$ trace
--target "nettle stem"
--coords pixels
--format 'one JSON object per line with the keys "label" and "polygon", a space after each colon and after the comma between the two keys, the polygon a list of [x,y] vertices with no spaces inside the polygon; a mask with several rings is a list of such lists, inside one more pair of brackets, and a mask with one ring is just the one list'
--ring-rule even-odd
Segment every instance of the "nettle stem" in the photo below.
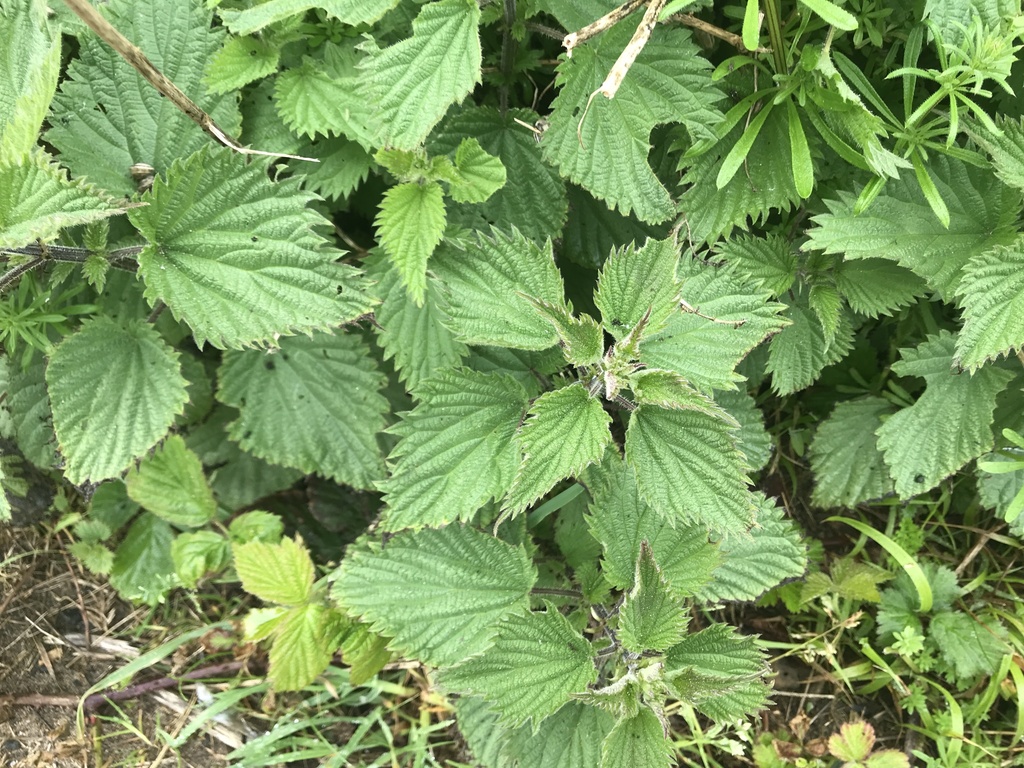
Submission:
{"label": "nettle stem", "polygon": [[542,596],[542,595],[566,597],[576,599],[583,599],[583,594],[576,590],[554,588],[534,587],[531,591],[532,595]]}
{"label": "nettle stem", "polygon": [[511,78],[517,49],[517,43],[512,34],[512,29],[517,17],[516,0],[504,0],[504,26],[500,64],[502,80],[499,90],[499,105],[502,116],[507,112]]}

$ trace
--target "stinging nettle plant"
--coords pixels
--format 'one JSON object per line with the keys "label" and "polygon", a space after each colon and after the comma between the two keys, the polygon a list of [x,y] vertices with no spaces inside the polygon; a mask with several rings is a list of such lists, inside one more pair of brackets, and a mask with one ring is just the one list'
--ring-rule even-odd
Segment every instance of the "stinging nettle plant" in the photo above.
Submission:
{"label": "stinging nettle plant", "polygon": [[[250,157],[218,145],[58,2],[0,2],[0,295],[2,518],[17,510],[40,470],[79,490],[66,521],[77,535],[76,554],[129,598],[156,604],[171,588],[231,577],[267,603],[244,622],[248,638],[270,641],[270,679],[279,689],[303,688],[340,652],[354,683],[369,678],[396,654],[424,662],[453,699],[465,739],[486,766],[668,766],[668,717],[681,706],[728,724],[765,707],[770,692],[763,650],[704,609],[754,599],[806,570],[801,534],[776,502],[751,486],[775,450],[760,405],[813,387],[809,406],[821,418],[808,449],[817,507],[850,507],[892,494],[906,501],[1006,446],[994,437],[1024,430],[1024,241],[1018,231],[1024,175],[1020,106],[985,85],[1009,90],[1020,11],[981,2],[897,10],[887,26],[862,2],[863,19],[831,1],[739,3],[733,17],[682,2],[399,0],[109,2],[101,13],[230,136],[258,150],[320,161]],[[293,521],[265,511],[267,497],[300,483],[347,520],[355,490],[383,493],[372,527],[320,554],[341,564],[321,579]],[[1016,520],[1024,472],[987,460],[977,475],[982,503]]]}

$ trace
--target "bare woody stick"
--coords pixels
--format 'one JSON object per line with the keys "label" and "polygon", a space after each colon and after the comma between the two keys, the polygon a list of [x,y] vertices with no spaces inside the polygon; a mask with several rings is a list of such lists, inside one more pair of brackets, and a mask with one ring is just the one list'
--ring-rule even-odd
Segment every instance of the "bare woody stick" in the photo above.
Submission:
{"label": "bare woody stick", "polygon": [[609,28],[629,15],[648,0],[628,0],[624,4],[614,9],[604,16],[575,32],[570,33],[565,36],[562,43],[566,50],[567,57],[571,58],[574,47],[582,43]]}
{"label": "bare woody stick", "polygon": [[282,153],[261,151],[240,146],[229,137],[216,123],[213,119],[152,64],[142,51],[125,37],[86,0],[64,0],[65,4],[90,28],[144,78],[211,137],[219,143],[241,154],[280,157],[319,162],[315,159]]}

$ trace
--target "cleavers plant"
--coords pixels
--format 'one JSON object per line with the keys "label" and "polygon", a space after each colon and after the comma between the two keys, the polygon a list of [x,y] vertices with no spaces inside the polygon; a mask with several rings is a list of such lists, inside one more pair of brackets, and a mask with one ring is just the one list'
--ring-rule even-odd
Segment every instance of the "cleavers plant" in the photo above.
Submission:
{"label": "cleavers plant", "polygon": [[[1015,456],[1024,422],[1024,239],[1019,230],[1024,171],[1022,107],[1012,96],[1022,24],[1018,2],[899,3],[751,0],[714,10],[708,2],[573,0],[110,0],[101,13],[229,135],[280,160],[242,154],[218,145],[58,2],[0,0],[0,249],[8,269],[0,278],[2,517],[25,488],[25,462],[64,480],[78,556],[130,598],[155,604],[173,587],[230,577],[268,604],[246,618],[247,637],[270,642],[270,681],[281,690],[309,685],[340,651],[354,683],[368,679],[395,655],[423,661],[454,700],[462,732],[482,764],[569,768],[669,766],[668,715],[681,707],[726,724],[758,711],[769,699],[766,658],[755,641],[699,609],[758,597],[807,567],[801,533],[775,500],[750,486],[775,452],[759,404],[808,389],[820,419],[809,446],[815,505],[826,508],[925,494],[987,453]],[[322,579],[278,492],[297,486],[336,500],[328,516],[349,518],[356,490],[374,518],[323,556],[341,563]],[[988,456],[977,476],[983,502],[1018,525],[1024,470]],[[958,618],[946,633],[973,629]]]}

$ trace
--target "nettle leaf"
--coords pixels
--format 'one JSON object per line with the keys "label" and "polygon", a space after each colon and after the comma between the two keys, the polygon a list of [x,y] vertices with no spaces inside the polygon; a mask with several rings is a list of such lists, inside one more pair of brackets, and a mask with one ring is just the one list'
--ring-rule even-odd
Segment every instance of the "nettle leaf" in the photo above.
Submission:
{"label": "nettle leaf", "polygon": [[999,244],[1009,244],[1015,236],[1014,222],[1020,207],[1020,191],[1005,186],[986,169],[979,169],[944,155],[936,155],[929,163],[929,169],[939,193],[949,210],[950,224],[945,228],[934,214],[913,172],[904,171],[898,179],[889,181],[867,211],[859,215],[853,213],[858,195],[839,191],[837,200],[825,200],[830,212],[813,217],[816,227],[808,230],[809,241],[803,246],[803,250],[822,250],[828,253],[842,253],[847,259],[880,258],[892,260],[916,273],[943,297],[949,298],[957,292],[965,265],[975,256]]}
{"label": "nettle leaf", "polygon": [[882,315],[891,316],[893,311],[912,304],[917,298],[926,294],[927,286],[925,280],[904,267],[887,260],[874,258],[866,258],[840,262],[835,269],[836,286],[850,307],[854,311],[872,318]]}
{"label": "nettle leaf", "polygon": [[588,314],[582,314],[578,317],[574,316],[564,304],[557,305],[527,297],[531,304],[538,313],[550,322],[555,329],[566,361],[572,365],[579,367],[595,366],[601,358],[604,351],[604,334],[602,326]]}
{"label": "nettle leaf", "polygon": [[855,400],[839,403],[826,420],[819,425],[810,449],[810,460],[815,479],[812,502],[821,507],[854,507],[863,502],[880,498],[893,491],[893,484],[883,460],[876,433],[883,423],[883,419],[896,411],[895,406],[880,397],[865,397]]}
{"label": "nettle leaf", "polygon": [[504,115],[494,107],[472,107],[457,112],[445,121],[427,145],[431,154],[447,154],[455,152],[465,138],[477,139],[484,151],[498,158],[506,171],[506,183],[476,208],[484,219],[506,229],[515,225],[530,239],[540,242],[559,234],[566,219],[568,206],[565,186],[556,172],[541,158],[541,147],[532,133],[515,122],[516,117],[526,123],[536,123],[539,115],[529,110],[508,110]]}
{"label": "nettle leaf", "polygon": [[786,239],[777,235],[769,235],[765,237],[756,237],[749,235],[739,235],[727,239],[718,244],[716,251],[727,263],[735,265],[735,271],[740,276],[777,296],[784,294],[792,286],[797,274],[797,260],[795,251]]}
{"label": "nettle leaf", "polygon": [[440,525],[456,520],[467,520],[489,500],[501,498],[511,484],[519,463],[519,451],[512,439],[527,405],[528,395],[520,384],[509,376],[454,369],[425,382],[420,391],[421,403],[388,431],[402,438],[389,457],[391,477],[377,485],[385,494],[387,509],[384,524],[390,531],[409,526]]}
{"label": "nettle leaf", "polygon": [[567,703],[572,694],[586,689],[597,677],[591,646],[554,607],[549,605],[545,611],[509,615],[500,624],[492,647],[487,653],[471,658],[459,665],[442,671],[439,682],[448,689],[476,694],[491,702],[506,724],[518,726],[532,719],[535,725]]}
{"label": "nettle leaf", "polygon": [[754,637],[739,635],[732,627],[722,624],[714,624],[706,629],[690,635],[668,651],[665,662],[673,688],[680,699],[691,702],[697,710],[718,722],[731,722],[755,712],[767,704],[769,689],[763,678],[768,671],[763,652],[756,646]]}
{"label": "nettle leaf", "polygon": [[635,566],[640,556],[642,542],[648,542],[673,594],[683,597],[692,595],[711,578],[712,571],[720,562],[717,546],[709,543],[707,528],[700,525],[683,525],[655,512],[640,496],[634,470],[618,458],[601,464],[599,481],[592,489],[593,499],[586,520],[594,537],[601,543],[604,551],[602,571],[606,579],[617,588],[624,591],[634,586]]}
{"label": "nettle leaf", "polygon": [[292,161],[291,166],[292,170],[302,174],[305,187],[326,198],[336,201],[344,200],[364,182],[376,165],[372,156],[361,144],[343,137],[321,139],[298,149],[298,154],[320,160],[312,169],[309,163],[299,160]]}
{"label": "nettle leaf", "polygon": [[276,72],[280,58],[280,48],[268,42],[255,37],[233,36],[227,39],[220,48],[207,63],[203,80],[209,93],[221,94],[240,89],[249,83],[267,76]]}
{"label": "nettle leaf", "polygon": [[46,364],[40,358],[25,371],[11,373],[8,385],[3,389],[7,394],[4,404],[10,408],[10,417],[18,447],[27,460],[39,468],[50,469],[55,465],[57,444],[52,422],[51,406],[45,379]]}
{"label": "nettle leaf", "polygon": [[171,435],[160,448],[141,462],[139,466],[128,473],[126,483],[129,497],[159,517],[179,527],[197,528],[211,521],[217,513],[217,507],[212,492],[206,480],[199,458],[186,447],[184,439],[179,435]]}
{"label": "nettle leaf", "polygon": [[770,460],[774,446],[773,437],[766,431],[764,416],[751,395],[745,389],[715,392],[715,403],[740,424],[740,428],[737,434],[738,446],[752,472],[756,472],[764,468]]}
{"label": "nettle leaf", "polygon": [[440,286],[432,277],[427,277],[424,302],[420,307],[409,301],[395,265],[384,259],[376,259],[367,265],[369,276],[377,280],[373,290],[381,302],[374,312],[375,321],[380,326],[377,339],[385,353],[385,359],[393,359],[400,378],[410,392],[415,393],[423,381],[444,370],[456,367],[468,352],[468,348],[456,338],[448,326],[449,319]]}
{"label": "nettle leaf", "polygon": [[674,217],[676,210],[673,200],[648,163],[651,131],[659,124],[681,122],[697,137],[710,136],[710,129],[721,117],[714,105],[722,98],[710,79],[710,65],[700,55],[688,31],[657,26],[612,99],[592,95],[601,86],[636,29],[630,22],[621,22],[578,48],[558,65],[559,94],[552,105],[550,125],[541,142],[545,158],[557,166],[565,176],[628,216],[633,211],[643,221],[655,223]]}
{"label": "nettle leaf", "polygon": [[792,323],[770,340],[767,371],[772,374],[772,388],[777,394],[786,395],[808,387],[816,381],[826,367],[843,359],[853,346],[854,328],[847,314],[841,314],[834,338],[829,342],[817,314],[798,299],[799,303],[792,303],[787,314]]}
{"label": "nettle leaf", "polygon": [[478,233],[464,243],[447,243],[432,257],[431,268],[445,286],[450,307],[451,326],[461,340],[467,343],[533,350],[547,349],[559,342],[554,327],[534,310],[526,295],[556,305],[564,304],[562,279],[554,261],[550,240],[542,248],[513,228],[509,235],[494,229],[489,236]]}
{"label": "nettle leaf", "polygon": [[70,181],[65,171],[40,153],[26,158],[15,165],[0,165],[0,248],[18,248],[39,240],[46,241],[54,239],[62,229],[103,219],[125,212],[116,202],[98,193],[81,181]]}
{"label": "nettle leaf", "polygon": [[139,257],[139,270],[146,284],[145,296],[151,302],[164,301],[176,317],[188,323],[200,348],[207,341],[219,348],[236,348],[274,340],[281,334],[327,329],[347,322],[367,312],[372,304],[355,269],[335,262],[340,253],[330,248],[326,239],[314,229],[326,220],[306,206],[313,196],[300,190],[297,179],[270,182],[265,161],[249,161],[228,149],[203,150],[172,166],[166,182],[158,178],[145,199],[148,206],[132,209],[128,216],[150,242]]}
{"label": "nettle leaf", "polygon": [[309,604],[293,608],[283,614],[273,628],[273,642],[268,656],[269,662],[268,677],[274,689],[282,691],[298,691],[308,686],[329,664],[336,649],[335,645],[327,641],[337,628],[339,617],[336,611],[319,604]]}
{"label": "nettle leaf", "polygon": [[57,86],[61,55],[60,34],[53,34],[47,22],[46,4],[38,0],[24,2],[10,3],[0,9],[0,26],[4,31],[0,45],[0,165],[17,162],[27,157],[38,141],[39,133]]}
{"label": "nettle leaf", "polygon": [[754,501],[757,506],[755,524],[748,533],[727,536],[720,543],[721,564],[713,571],[710,581],[696,592],[699,600],[711,602],[734,601],[753,601],[785,580],[803,576],[807,566],[807,553],[799,530],[775,502],[759,492],[754,495]]}
{"label": "nettle leaf", "polygon": [[737,449],[733,430],[738,425],[722,412],[687,410],[670,410],[643,405],[631,413],[626,439],[626,461],[636,469],[638,487],[643,498],[662,514],[684,522],[700,523],[716,531],[743,532],[754,519],[744,457]]}
{"label": "nettle leaf", "polygon": [[636,397],[638,404],[646,404],[671,409],[683,409],[694,408],[698,410],[709,410],[709,405],[706,397],[692,388],[685,378],[673,372],[659,369],[643,369],[631,377],[629,385]]}
{"label": "nettle leaf", "polygon": [[983,364],[1004,354],[1009,355],[1024,348],[1024,236],[1018,236],[1009,247],[1000,247],[975,255],[964,268],[964,277],[959,289],[960,301],[964,308],[964,326],[957,338],[955,362],[973,372],[978,370]]}
{"label": "nettle leaf", "polygon": [[453,103],[461,102],[480,80],[481,52],[478,29],[480,10],[477,4],[468,0],[441,0],[424,5],[412,25],[412,36],[380,51],[372,41],[364,45],[369,54],[363,67],[366,72],[366,91],[378,109],[382,143],[401,149],[411,149],[420,144]]}
{"label": "nettle leaf", "polygon": [[[389,539],[386,545],[371,544],[350,548],[335,577],[332,596],[349,612],[364,618],[375,632],[394,638],[389,647],[433,665],[450,665],[488,649],[501,618],[529,608],[529,594],[538,574],[525,550],[462,525],[449,525],[444,528],[402,532]],[[486,658],[502,655],[489,651]]]}
{"label": "nettle leaf", "polygon": [[122,325],[108,317],[98,317],[84,323],[79,331],[65,338],[52,354],[46,372],[56,434],[66,462],[65,475],[73,483],[97,481],[116,476],[163,437],[187,401],[186,382],[181,374],[177,354],[150,325],[138,320]]}
{"label": "nettle leaf", "polygon": [[369,489],[385,473],[376,434],[384,428],[388,401],[378,392],[386,379],[377,369],[367,344],[355,335],[318,333],[311,337],[283,337],[275,354],[254,350],[226,353],[219,372],[218,400],[239,409],[239,418],[229,426],[229,434],[243,449],[266,461],[329,477],[356,488]]}
{"label": "nettle leaf", "polygon": [[[60,151],[61,159],[77,176],[83,176],[113,194],[132,196],[137,188],[128,171],[134,163],[148,163],[160,174],[168,173],[174,160],[193,153],[210,143],[208,135],[192,120],[142,78],[140,74],[103,41],[91,34],[82,36],[80,55],[68,66],[68,75],[55,99],[46,140]],[[202,83],[206,63],[219,51],[224,31],[212,28],[212,13],[203,4],[187,0],[167,0],[157,3],[139,3],[128,0],[114,0],[101,8],[116,28],[143,51],[155,67],[195,100],[229,136],[237,133],[240,121],[236,97],[232,94],[208,95]]]}
{"label": "nettle leaf", "polygon": [[680,602],[673,597],[652,552],[651,546],[646,540],[641,543],[640,553],[636,566],[633,584],[620,611],[619,636],[624,647],[638,654],[649,650],[662,651],[682,640],[689,617],[683,611]]}
{"label": "nettle leaf", "polygon": [[447,218],[441,185],[436,182],[424,183],[408,182],[393,187],[385,193],[375,223],[381,244],[395,265],[409,295],[417,306],[422,306],[425,298],[427,262],[442,238]]}
{"label": "nettle leaf", "polygon": [[240,10],[219,8],[218,13],[231,31],[237,34],[250,34],[270,25],[297,15],[303,14],[311,8],[323,9],[331,16],[348,25],[368,24],[376,21],[397,4],[398,0],[317,0],[313,3],[306,0],[262,0],[251,7]]}
{"label": "nettle leaf", "polygon": [[971,130],[969,135],[991,156],[994,172],[1006,184],[1024,191],[1024,119],[1015,120],[1004,115],[993,115],[996,125],[1003,133],[995,134],[983,129]]}
{"label": "nettle leaf", "polygon": [[614,725],[614,717],[602,709],[571,700],[555,713],[542,721],[536,729],[528,725],[522,727],[513,733],[511,741],[505,750],[505,754],[518,761],[518,765],[533,768],[593,768],[599,764],[601,744]]}
{"label": "nettle leaf", "polygon": [[457,719],[459,732],[479,765],[489,768],[512,768],[514,764],[513,759],[505,754],[512,732],[500,724],[498,716],[486,701],[479,697],[467,696],[460,696],[452,703]]}
{"label": "nettle leaf", "polygon": [[895,413],[877,430],[878,444],[891,471],[897,494],[905,499],[929,490],[971,460],[991,450],[994,444],[991,422],[997,396],[1014,376],[1011,372],[987,366],[972,374],[953,372],[955,337],[945,330],[912,349],[901,349],[901,361],[892,364],[893,372],[901,376],[920,376],[926,380],[927,387],[914,404]]}
{"label": "nettle leaf", "polygon": [[742,120],[709,151],[690,161],[682,161],[685,171],[681,184],[684,190],[679,198],[678,210],[685,216],[687,236],[696,247],[705,242],[712,243],[720,237],[729,235],[735,227],[745,228],[749,219],[755,224],[763,221],[772,210],[787,212],[801,200],[793,181],[788,121],[785,110],[774,109],[767,118],[744,162],[742,173],[736,173],[723,188],[718,189],[716,181],[724,160],[743,134],[745,126]]}
{"label": "nettle leaf", "polygon": [[289,606],[300,606],[312,599],[315,570],[310,554],[300,540],[284,538],[277,544],[256,540],[234,545],[233,550],[235,567],[244,589],[264,601]]}
{"label": "nettle leaf", "polygon": [[592,397],[582,383],[577,383],[543,394],[532,405],[516,437],[516,443],[521,451],[522,459],[503,507],[515,514],[526,509],[561,479],[578,476],[587,466],[600,460],[612,439],[610,430],[611,418],[604,410],[601,400]]}
{"label": "nettle leaf", "polygon": [[645,364],[674,371],[685,377],[691,384],[704,391],[715,389],[733,389],[743,378],[735,372],[735,367],[746,354],[764,339],[787,325],[785,318],[778,316],[784,305],[771,301],[767,291],[756,288],[738,277],[732,267],[714,267],[689,258],[680,262],[678,274],[682,282],[681,297],[691,308],[699,313],[680,310],[670,315],[663,331],[644,339],[640,357]]}
{"label": "nettle leaf", "polygon": [[648,239],[663,239],[669,235],[668,225],[653,225],[642,222],[633,215],[624,216],[576,185],[568,184],[566,188],[568,204],[572,214],[565,223],[561,253],[568,259],[588,269],[600,269],[612,250],[637,242],[643,242]]}
{"label": "nettle leaf", "polygon": [[459,145],[455,154],[455,168],[458,174],[457,180],[450,184],[450,195],[455,201],[465,203],[483,203],[506,183],[506,170],[501,160],[485,151],[476,138],[466,138]]}
{"label": "nettle leaf", "polygon": [[601,313],[604,328],[618,341],[628,336],[635,326],[646,318],[645,334],[652,335],[661,330],[670,316],[678,309],[680,282],[675,278],[679,260],[679,246],[671,241],[648,240],[642,248],[632,246],[613,252],[606,261],[599,277],[595,295],[595,303]]}
{"label": "nettle leaf", "polygon": [[633,768],[667,768],[671,765],[673,749],[665,734],[662,722],[652,710],[642,706],[635,716],[619,720],[603,742],[601,768],[617,768],[621,766],[629,766]]}
{"label": "nettle leaf", "polygon": [[278,115],[294,133],[312,138],[317,135],[344,135],[368,148],[373,144],[372,112],[359,93],[359,79],[355,73],[347,74],[343,67],[330,67],[330,62],[319,62],[306,58],[300,66],[287,69],[275,78],[274,97]]}

